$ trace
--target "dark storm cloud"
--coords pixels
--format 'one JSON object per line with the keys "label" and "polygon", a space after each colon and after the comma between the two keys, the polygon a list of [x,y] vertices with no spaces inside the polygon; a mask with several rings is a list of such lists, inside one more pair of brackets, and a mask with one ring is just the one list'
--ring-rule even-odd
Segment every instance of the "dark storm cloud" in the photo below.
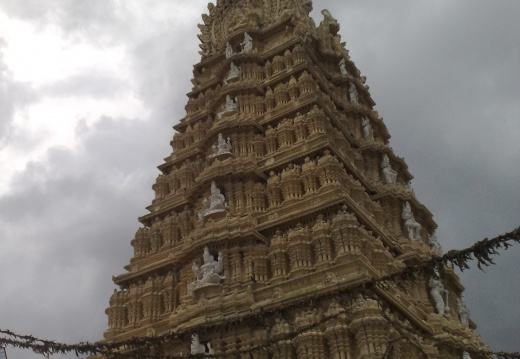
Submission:
{"label": "dark storm cloud", "polygon": [[[43,338],[58,338],[63,341],[98,340],[106,327],[105,309],[113,287],[110,275],[122,273],[132,254],[130,242],[139,225],[135,218],[145,213],[144,208],[152,197],[151,185],[157,173],[150,158],[158,158],[162,149],[160,143],[168,142],[166,137],[157,142],[159,128],[153,123],[137,120],[104,118],[94,126],[81,131],[81,146],[77,149],[53,148],[48,151],[44,160],[31,163],[13,179],[12,191],[0,198],[0,235],[3,247],[0,258],[4,270],[0,271],[0,277],[3,287],[0,297],[2,303],[8,304],[9,310],[2,313],[2,326],[20,332],[31,332]],[[19,352],[21,358],[33,357],[27,352]]]}

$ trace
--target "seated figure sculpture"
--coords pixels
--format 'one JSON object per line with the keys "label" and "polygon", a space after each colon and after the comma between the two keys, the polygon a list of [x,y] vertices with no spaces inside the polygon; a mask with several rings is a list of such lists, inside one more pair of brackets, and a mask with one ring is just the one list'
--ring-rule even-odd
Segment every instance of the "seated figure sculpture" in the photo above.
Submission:
{"label": "seated figure sculpture", "polygon": [[397,179],[397,172],[391,168],[390,162],[388,156],[384,153],[381,166],[383,174],[387,183],[395,184]]}
{"label": "seated figure sculpture", "polygon": [[193,355],[204,354],[208,354],[212,355],[214,354],[214,350],[212,348],[210,343],[208,341],[207,346],[207,351],[206,349],[206,345],[202,344],[200,341],[198,334],[192,334],[192,339],[190,348],[191,350],[191,354]]}
{"label": "seated figure sculpture", "polygon": [[250,35],[246,32],[244,35],[244,40],[241,44],[242,50],[242,52],[247,53],[251,52],[253,47],[252,39]]}
{"label": "seated figure sculpture", "polygon": [[225,111],[223,112],[227,113],[232,112],[237,110],[237,105],[238,101],[236,97],[234,102],[230,95],[226,95]]}
{"label": "seated figure sculpture", "polygon": [[228,136],[227,141],[226,140],[220,132],[218,136],[218,141],[217,145],[212,145],[213,153],[210,157],[216,157],[222,155],[227,155],[231,154],[232,149],[231,140]]}
{"label": "seated figure sculpture", "polygon": [[221,275],[223,271],[222,253],[219,251],[218,261],[215,260],[213,256],[209,253],[209,249],[206,247],[203,255],[204,263],[201,267],[194,261],[192,268],[194,274],[197,279],[196,281],[188,285],[188,293],[192,296],[194,296],[194,291],[199,288],[207,286],[218,285],[220,284],[221,280],[226,277],[222,276]]}
{"label": "seated figure sculpture", "polygon": [[421,234],[422,227],[414,218],[409,202],[406,202],[404,206],[403,207],[402,218],[407,229],[409,237],[411,240],[415,239],[419,240],[421,238]]}
{"label": "seated figure sculpture", "polygon": [[207,216],[217,213],[225,212],[227,208],[227,205],[225,201],[225,196],[221,193],[219,188],[217,187],[215,182],[213,181],[211,185],[211,195],[203,200],[203,204],[205,209],[198,214],[199,220],[203,220]]}
{"label": "seated figure sculpture", "polygon": [[234,64],[234,62],[231,62],[230,67],[230,71],[227,80],[229,82],[235,81],[239,79],[242,73],[242,71],[241,67]]}

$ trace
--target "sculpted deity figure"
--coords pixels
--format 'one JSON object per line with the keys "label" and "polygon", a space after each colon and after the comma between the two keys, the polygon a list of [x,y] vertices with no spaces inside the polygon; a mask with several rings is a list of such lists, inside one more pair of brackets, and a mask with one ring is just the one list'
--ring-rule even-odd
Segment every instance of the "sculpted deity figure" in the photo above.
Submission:
{"label": "sculpted deity figure", "polygon": [[348,75],[348,73],[346,69],[346,61],[344,57],[340,62],[339,64],[340,68],[340,71],[342,75]]}
{"label": "sculpted deity figure", "polygon": [[207,342],[207,351],[206,349],[206,345],[200,343],[200,340],[198,334],[192,334],[191,350],[191,354],[193,355],[202,354],[210,354],[210,355],[214,354],[214,350],[212,348],[211,343]]}
{"label": "sculpted deity figure", "polygon": [[237,79],[241,76],[242,72],[242,71],[241,67],[235,65],[234,62],[231,62],[230,66],[230,70],[229,75],[227,79],[228,81],[230,80]]}
{"label": "sculpted deity figure", "polygon": [[193,355],[200,354],[205,354],[206,352],[206,350],[205,345],[201,344],[200,341],[198,334],[192,334],[191,350],[191,354]]}
{"label": "sculpted deity figure", "polygon": [[228,42],[227,42],[225,51],[226,59],[230,58],[233,54],[233,50],[231,44]]}
{"label": "sculpted deity figure", "polygon": [[195,261],[192,266],[192,270],[194,274],[197,279],[196,281],[188,285],[188,291],[191,296],[195,295],[194,294],[194,290],[198,289],[198,288],[210,285],[218,285],[225,277],[221,275],[223,271],[222,253],[219,251],[218,261],[215,260],[213,256],[209,253],[209,249],[206,247],[204,250],[203,259],[204,257],[204,264],[200,267]]}
{"label": "sculpted deity figure", "polygon": [[461,297],[457,299],[457,312],[459,316],[461,322],[463,326],[469,327],[469,317],[470,313],[466,306],[464,295],[461,295]]}
{"label": "sculpted deity figure", "polygon": [[363,117],[362,122],[363,131],[363,135],[365,139],[373,139],[373,130],[369,120],[368,117]]}
{"label": "sculpted deity figure", "polygon": [[470,354],[466,351],[464,351],[463,354],[463,359],[471,359],[471,358]]}
{"label": "sculpted deity figure", "polygon": [[218,141],[217,145],[213,145],[212,147],[214,154],[210,157],[215,157],[224,154],[231,154],[232,147],[231,143],[231,139],[228,137],[226,142],[226,140],[220,132],[218,136]]}
{"label": "sculpted deity figure", "polygon": [[352,83],[350,83],[349,90],[351,104],[352,103],[358,104],[358,94],[356,88],[356,86]]}
{"label": "sculpted deity figure", "polygon": [[397,172],[392,169],[390,163],[388,156],[384,153],[381,167],[387,183],[395,184],[397,179]]}
{"label": "sculpted deity figure", "polygon": [[[448,305],[448,298],[449,292],[445,289],[439,276],[438,268],[435,271],[437,278],[431,276],[429,283],[430,293],[435,302],[436,308],[439,314],[444,315],[445,313],[449,313],[450,309]],[[446,303],[443,297],[443,293],[445,295]]]}
{"label": "sculpted deity figure", "polygon": [[219,188],[217,187],[215,182],[213,181],[211,185],[211,195],[203,200],[204,210],[198,213],[199,220],[203,220],[207,216],[216,213],[225,212],[227,208],[227,205],[225,201],[225,196],[221,192]]}
{"label": "sculpted deity figure", "polygon": [[413,192],[412,183],[412,181],[410,180],[406,182],[404,186],[407,191]]}
{"label": "sculpted deity figure", "polygon": [[414,218],[409,202],[406,202],[404,206],[403,205],[402,219],[404,220],[408,233],[410,239],[420,239],[420,233],[422,229],[422,227]]}
{"label": "sculpted deity figure", "polygon": [[225,111],[224,111],[225,113],[232,112],[237,110],[238,106],[237,107],[238,100],[239,99],[235,98],[234,102],[230,95],[227,95],[226,98]]}
{"label": "sculpted deity figure", "polygon": [[433,234],[429,236],[429,240],[430,248],[440,255],[444,254],[443,253],[440,243],[439,244],[435,231]]}
{"label": "sculpted deity figure", "polygon": [[251,52],[253,48],[253,44],[251,36],[246,32],[245,32],[244,36],[244,40],[241,44],[242,50],[243,53],[247,53]]}

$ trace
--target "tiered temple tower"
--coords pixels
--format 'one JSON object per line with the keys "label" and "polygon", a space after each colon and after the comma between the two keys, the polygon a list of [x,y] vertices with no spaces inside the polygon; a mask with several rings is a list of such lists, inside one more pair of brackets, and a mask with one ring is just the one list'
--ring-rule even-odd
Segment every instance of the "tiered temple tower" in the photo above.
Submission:
{"label": "tiered temple tower", "polygon": [[[312,6],[311,0],[219,0],[203,18],[200,36],[202,61],[194,66],[193,89],[188,95],[186,115],[174,128],[173,152],[159,168],[161,173],[153,187],[156,195],[131,243],[135,251],[125,274],[113,278],[117,287],[108,307],[109,328],[104,335],[107,342],[174,332],[188,333],[188,341],[174,340],[163,348],[168,355],[213,354],[219,357],[274,359],[310,358],[361,359],[381,358],[398,331],[391,318],[427,338],[417,343],[432,358],[460,358],[482,348],[482,341],[472,333],[475,326],[468,318],[462,295],[464,289],[451,268],[440,268],[440,279],[421,277],[375,289],[379,301],[362,296],[346,302],[349,288],[424,261],[441,250],[435,238],[436,225],[429,210],[417,200],[411,187],[412,177],[404,160],[393,153],[386,126],[375,110],[368,88],[340,38],[338,23],[326,9],[318,27],[309,16]],[[394,351],[399,358],[420,358],[419,350],[409,342],[399,342]],[[264,343],[271,343],[265,350],[244,351]],[[263,313],[262,320],[253,314]]]}

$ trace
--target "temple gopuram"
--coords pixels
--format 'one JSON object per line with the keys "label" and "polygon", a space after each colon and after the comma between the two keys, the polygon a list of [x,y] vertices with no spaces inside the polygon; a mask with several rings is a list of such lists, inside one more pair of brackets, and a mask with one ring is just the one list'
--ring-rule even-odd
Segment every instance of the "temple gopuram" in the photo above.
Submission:
{"label": "temple gopuram", "polygon": [[[339,35],[340,25],[326,9],[318,26],[310,16],[311,0],[218,0],[216,5],[210,3],[200,28],[201,61],[194,66],[191,92],[187,94],[186,115],[175,127],[171,153],[159,167],[160,173],[153,187],[155,196],[132,242],[134,253],[124,273],[113,278],[117,286],[107,311],[109,327],[104,336],[107,343],[177,332],[180,336],[161,346],[160,357],[180,357],[260,359],[378,359],[383,358],[484,359],[482,340],[474,334],[475,324],[470,320],[459,279],[451,267],[439,266],[432,275],[416,274],[400,280],[368,285],[378,279],[426,261],[442,252],[435,235],[436,225],[429,210],[415,197],[407,164],[389,146],[390,135],[372,100],[369,89]],[[136,351],[128,351],[124,357],[137,357]]]}

